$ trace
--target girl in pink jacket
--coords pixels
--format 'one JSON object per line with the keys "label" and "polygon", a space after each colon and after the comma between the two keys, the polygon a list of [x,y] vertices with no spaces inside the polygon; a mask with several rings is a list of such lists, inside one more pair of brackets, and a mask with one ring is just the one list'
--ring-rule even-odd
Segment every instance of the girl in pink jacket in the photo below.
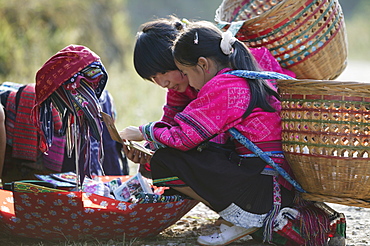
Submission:
{"label": "girl in pink jacket", "polygon": [[[198,91],[197,97],[193,100],[180,112],[174,116],[173,122],[163,121],[153,122],[142,126],[125,128],[120,134],[122,138],[135,141],[147,140],[158,148],[150,161],[153,183],[158,186],[167,186],[204,203],[217,212],[230,224],[220,226],[221,233],[208,236],[200,236],[198,242],[203,245],[224,245],[264,227],[268,230],[272,227],[274,217],[282,208],[291,206],[294,198],[294,188],[264,161],[253,154],[250,150],[230,136],[228,129],[234,128],[265,152],[269,154],[274,161],[287,172],[291,174],[291,170],[282,153],[281,136],[280,102],[276,88],[263,78],[273,75],[277,78],[290,78],[281,74],[260,72],[257,64],[252,54],[244,45],[227,32],[223,34],[213,25],[207,22],[193,23],[185,32],[180,34],[173,48],[173,53],[177,67],[187,78],[191,87]],[[208,141],[220,134],[225,134],[231,140],[224,144]],[[239,76],[244,72],[248,79]]]}
{"label": "girl in pink jacket", "polygon": [[[197,97],[198,91],[189,85],[188,78],[179,71],[174,61],[171,49],[173,43],[176,38],[186,27],[189,21],[182,21],[176,17],[172,16],[168,18],[161,18],[145,23],[141,26],[136,38],[134,53],[134,64],[136,72],[144,79],[154,83],[162,87],[167,89],[166,103],[163,107],[163,114],[161,120],[166,122],[172,125],[177,123],[174,120],[176,114],[180,112],[193,100]],[[282,68],[275,58],[270,53],[267,48],[262,47],[249,49],[251,53],[258,63],[259,67],[262,71],[272,71],[286,74],[295,77],[294,73],[288,70]],[[125,153],[130,160],[136,163],[141,163],[140,171],[146,176],[150,176],[150,166],[146,163],[150,161],[150,156],[138,152],[134,149],[129,150],[125,147]],[[213,139],[212,141],[221,143],[225,141],[222,134]]]}

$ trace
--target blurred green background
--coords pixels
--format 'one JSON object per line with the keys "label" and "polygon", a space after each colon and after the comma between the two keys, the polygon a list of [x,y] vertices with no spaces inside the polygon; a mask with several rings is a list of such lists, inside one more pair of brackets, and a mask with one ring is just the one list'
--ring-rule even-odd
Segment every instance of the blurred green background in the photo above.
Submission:
{"label": "blurred green background", "polygon": [[[71,0],[18,0],[12,1],[0,0],[0,82],[9,81],[24,83],[33,83],[36,71],[44,64],[47,59],[61,49],[70,44],[79,44],[87,46],[100,56],[109,73],[108,89],[114,98],[118,115],[117,124],[118,130],[129,125],[137,125],[159,119],[162,113],[161,108],[165,99],[165,90],[153,84],[143,80],[136,75],[132,62],[132,53],[135,40],[135,35],[139,28],[140,24],[158,17],[164,17],[173,14],[183,18],[213,21],[216,10],[223,0],[93,0],[89,1]],[[349,53],[349,60],[359,62],[370,62],[370,27],[368,19],[370,15],[370,0],[340,0],[345,17],[348,37]]]}

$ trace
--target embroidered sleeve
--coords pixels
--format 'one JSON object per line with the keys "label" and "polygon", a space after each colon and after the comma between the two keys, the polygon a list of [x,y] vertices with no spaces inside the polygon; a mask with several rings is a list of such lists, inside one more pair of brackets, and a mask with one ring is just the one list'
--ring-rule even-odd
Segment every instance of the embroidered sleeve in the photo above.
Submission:
{"label": "embroidered sleeve", "polygon": [[241,117],[245,111],[248,105],[250,97],[249,92],[249,88],[245,80],[231,76],[227,77],[223,76],[223,80],[213,79],[213,82],[209,81],[202,89],[197,98],[192,101],[182,112],[177,114],[174,119],[177,125],[164,124],[164,122],[156,122],[140,127],[146,140],[185,151],[194,148],[204,141],[210,139],[216,135],[224,132],[228,129],[242,120]]}
{"label": "embroidered sleeve", "polygon": [[163,115],[161,121],[164,121],[169,123],[172,125],[176,124],[175,123],[174,118],[177,113],[182,112],[187,105],[198,96],[196,90],[189,86],[186,91],[181,93],[173,90],[168,90],[166,101],[166,103],[163,108]]}
{"label": "embroidered sleeve", "polygon": [[143,135],[146,141],[147,139],[148,143],[148,147],[153,150],[158,150],[156,149],[167,147],[155,139],[154,133],[155,125],[157,124],[158,127],[162,126],[163,127],[171,127],[171,125],[163,121],[158,121],[160,122],[151,122],[145,125],[140,126],[139,128]]}

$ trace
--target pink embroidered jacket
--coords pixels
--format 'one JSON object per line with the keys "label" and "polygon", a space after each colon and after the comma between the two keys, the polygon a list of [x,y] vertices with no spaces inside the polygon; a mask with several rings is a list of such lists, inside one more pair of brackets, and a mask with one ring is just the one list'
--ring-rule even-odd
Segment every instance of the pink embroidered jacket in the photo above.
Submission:
{"label": "pink embroidered jacket", "polygon": [[[186,91],[182,93],[172,90],[168,90],[166,101],[166,103],[163,108],[163,115],[161,120],[168,123],[172,125],[177,124],[174,120],[176,114],[183,111],[186,106],[193,100],[197,97],[198,93],[195,89],[189,86]],[[258,63],[262,71],[271,71],[285,74],[295,78],[295,74],[291,71],[282,68],[275,58],[271,55],[268,49],[264,47],[258,48],[249,48],[252,54]],[[219,143],[224,143],[227,137],[224,135],[220,135],[222,136],[215,137],[212,141]]]}
{"label": "pink embroidered jacket", "polygon": [[[249,116],[244,119],[242,117],[248,106],[251,98],[250,94],[249,85],[245,79],[233,75],[221,74],[231,69],[224,69],[216,76],[205,84],[203,88],[199,91],[197,98],[190,102],[186,108],[175,116],[174,121],[177,123],[173,125],[163,121],[155,122],[139,127],[148,141],[156,142],[163,145],[185,151],[193,148],[216,135],[223,133],[232,127],[234,127],[253,142],[281,141],[281,120],[279,114],[281,108],[280,103],[276,98],[272,97],[270,99],[272,105],[278,111],[274,112],[266,112],[259,108],[255,108]],[[248,152],[246,148],[237,143],[237,153],[243,154]]]}

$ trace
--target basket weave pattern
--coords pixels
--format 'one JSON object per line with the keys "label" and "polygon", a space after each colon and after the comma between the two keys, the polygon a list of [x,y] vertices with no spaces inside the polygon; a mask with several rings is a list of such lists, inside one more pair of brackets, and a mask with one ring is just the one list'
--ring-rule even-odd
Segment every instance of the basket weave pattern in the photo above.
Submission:
{"label": "basket weave pattern", "polygon": [[217,14],[217,19],[225,21],[230,22],[242,20],[247,20],[258,16],[271,9],[281,1],[278,0],[245,0],[241,1],[223,1],[220,6],[216,12]]}
{"label": "basket weave pattern", "polygon": [[230,23],[241,21],[241,27],[235,36],[240,40],[245,42],[248,47],[265,47],[269,49],[271,53],[278,61],[282,67],[289,69],[296,73],[297,78],[325,80],[334,79],[339,76],[346,67],[347,51],[347,41],[343,14],[340,6],[338,0],[306,0],[302,1],[292,0],[224,0],[217,10],[215,18],[221,28],[225,30],[230,27]]}
{"label": "basket weave pattern", "polygon": [[291,166],[298,181],[307,192],[326,196],[370,200],[370,194],[370,84],[357,82],[322,81],[302,80],[279,80],[278,85],[282,99],[283,150]]}

